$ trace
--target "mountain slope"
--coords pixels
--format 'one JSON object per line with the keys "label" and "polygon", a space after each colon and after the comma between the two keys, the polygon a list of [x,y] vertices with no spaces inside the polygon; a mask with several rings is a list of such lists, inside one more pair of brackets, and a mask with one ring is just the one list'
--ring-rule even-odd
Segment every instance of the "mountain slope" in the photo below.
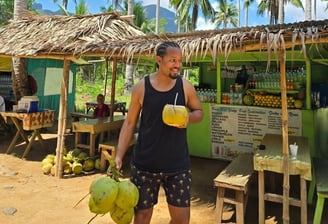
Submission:
{"label": "mountain slope", "polygon": [[[161,7],[160,6],[160,10],[159,14],[160,18],[165,18],[167,24],[165,28],[165,32],[171,32],[176,33],[177,31],[178,26],[177,25],[175,22],[175,13],[165,8]],[[150,5],[145,6],[146,16],[148,19],[152,19],[156,17],[156,5],[154,4]]]}

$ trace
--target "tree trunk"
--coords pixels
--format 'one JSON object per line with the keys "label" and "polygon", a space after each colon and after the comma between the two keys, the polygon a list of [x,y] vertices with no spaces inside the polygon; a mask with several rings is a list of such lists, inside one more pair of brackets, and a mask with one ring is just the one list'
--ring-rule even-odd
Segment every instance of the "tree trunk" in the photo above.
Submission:
{"label": "tree trunk", "polygon": [[[27,60],[23,58],[17,58],[13,57],[12,59],[13,69],[12,73],[13,91],[17,102],[22,97],[27,95],[31,95],[31,92],[28,80],[27,68],[26,64]],[[15,0],[14,9],[14,20],[16,20],[24,16],[25,13],[27,13],[27,0]]]}
{"label": "tree trunk", "polygon": [[160,0],[157,0],[156,9],[156,20],[155,33],[158,34],[159,32],[159,25],[160,15],[159,17],[160,11]]}
{"label": "tree trunk", "polygon": [[283,24],[284,22],[284,0],[279,0],[278,3],[278,24]]}
{"label": "tree trunk", "polygon": [[312,8],[311,4],[311,0],[306,0],[305,3],[305,19],[306,21],[310,21],[311,19],[312,10],[311,6]]}
{"label": "tree trunk", "polygon": [[[124,86],[124,95],[129,95],[131,93],[134,82],[133,84],[133,76],[134,66],[129,64],[127,64],[126,67],[125,77]],[[128,15],[133,15],[133,4],[134,4],[133,0],[128,0]],[[133,23],[133,19],[131,19],[132,24]]]}

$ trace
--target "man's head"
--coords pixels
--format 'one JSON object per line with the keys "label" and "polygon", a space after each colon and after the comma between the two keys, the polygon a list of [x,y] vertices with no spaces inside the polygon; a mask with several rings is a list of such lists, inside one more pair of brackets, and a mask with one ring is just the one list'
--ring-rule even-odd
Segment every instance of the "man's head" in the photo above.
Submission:
{"label": "man's head", "polygon": [[97,97],[97,103],[99,104],[103,104],[104,102],[104,95],[102,94],[98,94]]}
{"label": "man's head", "polygon": [[166,41],[159,44],[156,49],[156,61],[158,70],[162,73],[169,76],[170,78],[175,79],[176,79],[179,74],[181,66],[182,66],[182,53],[179,45],[175,42],[170,41]]}

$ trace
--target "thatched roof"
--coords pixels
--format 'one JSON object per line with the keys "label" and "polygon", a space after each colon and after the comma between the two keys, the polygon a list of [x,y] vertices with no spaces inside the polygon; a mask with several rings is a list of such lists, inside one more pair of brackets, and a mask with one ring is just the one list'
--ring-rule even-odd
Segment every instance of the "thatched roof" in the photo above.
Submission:
{"label": "thatched roof", "polygon": [[149,56],[153,55],[157,44],[164,40],[172,40],[178,42],[182,49],[187,61],[194,55],[203,56],[211,56],[214,62],[219,54],[228,55],[233,51],[246,51],[259,50],[276,51],[279,47],[292,49],[297,45],[301,46],[305,54],[305,45],[313,43],[328,43],[328,20],[295,23],[271,26],[261,26],[245,28],[217,30],[195,31],[197,32],[175,34],[171,33],[166,33],[159,35],[151,34],[145,35],[138,29],[126,20],[119,17],[117,14],[103,14],[84,16],[67,16],[38,17],[17,21],[13,21],[8,25],[0,29],[0,55],[24,57],[62,57],[98,56],[117,57],[126,61],[137,60],[141,56],[145,55]]}
{"label": "thatched roof", "polygon": [[[82,16],[30,16],[17,21],[13,20],[7,25],[0,28],[0,55],[21,56],[31,57],[39,55],[61,57],[67,56],[88,54],[94,52],[98,53],[98,45],[102,45],[105,41],[123,40],[137,36],[144,35],[142,31],[127,20],[115,13],[109,13],[107,14],[102,14]],[[103,55],[105,52],[101,52]]]}

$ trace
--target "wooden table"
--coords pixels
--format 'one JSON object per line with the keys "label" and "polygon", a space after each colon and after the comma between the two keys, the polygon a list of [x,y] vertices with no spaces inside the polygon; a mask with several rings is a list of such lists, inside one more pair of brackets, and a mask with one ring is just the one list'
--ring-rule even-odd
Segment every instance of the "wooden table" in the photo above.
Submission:
{"label": "wooden table", "polygon": [[[114,112],[121,112],[123,116],[124,114],[125,116],[126,108],[126,102],[115,102],[114,105]],[[96,107],[98,103],[96,101],[92,101],[90,102],[86,102],[85,105],[85,112],[87,115],[92,108],[93,111]],[[110,109],[111,107],[111,103],[109,102],[105,102],[106,106],[107,104]]]}
{"label": "wooden table", "polygon": [[[265,145],[265,150],[258,150],[254,157],[254,169],[258,171],[259,204],[259,223],[265,223],[265,200],[279,203],[283,203],[283,196],[278,194],[270,193],[265,193],[264,182],[265,184],[264,175],[264,171],[270,171],[283,174],[283,165],[282,142],[282,135],[266,134],[260,144]],[[289,175],[300,175],[300,198],[289,198],[289,204],[301,208],[301,223],[303,224],[307,223],[307,199],[306,180],[311,180],[311,163],[310,150],[307,138],[298,136],[289,136],[288,141],[290,143],[296,142],[299,146],[297,157],[289,159]]]}
{"label": "wooden table", "polygon": [[[95,144],[96,136],[101,133],[104,132],[109,132],[113,130],[119,130],[122,126],[125,119],[125,116],[114,116],[114,120],[112,121],[111,122],[109,117],[103,118],[91,119],[75,122],[72,123],[73,132],[75,132],[75,147],[78,147],[88,149],[90,153],[89,153],[92,158],[95,154]],[[81,143],[81,139],[82,133],[89,133],[90,135],[89,139],[89,144],[85,144]]]}
{"label": "wooden table", "polygon": [[81,119],[79,118],[88,119],[92,119],[93,117],[93,115],[79,112],[72,112],[70,113],[73,120],[73,122],[79,121]]}
{"label": "wooden table", "polygon": [[[41,144],[42,148],[44,148],[43,140],[40,131],[41,128],[52,127],[54,122],[55,111],[51,110],[46,110],[46,111],[30,113],[3,112],[0,112],[1,115],[8,124],[8,119],[11,119],[17,129],[17,131],[8,148],[6,152],[8,154],[12,152],[20,135],[26,143],[27,146],[21,158],[25,158],[29,152],[36,138],[37,138]],[[26,131],[33,131],[32,135],[29,140],[27,136]]]}

